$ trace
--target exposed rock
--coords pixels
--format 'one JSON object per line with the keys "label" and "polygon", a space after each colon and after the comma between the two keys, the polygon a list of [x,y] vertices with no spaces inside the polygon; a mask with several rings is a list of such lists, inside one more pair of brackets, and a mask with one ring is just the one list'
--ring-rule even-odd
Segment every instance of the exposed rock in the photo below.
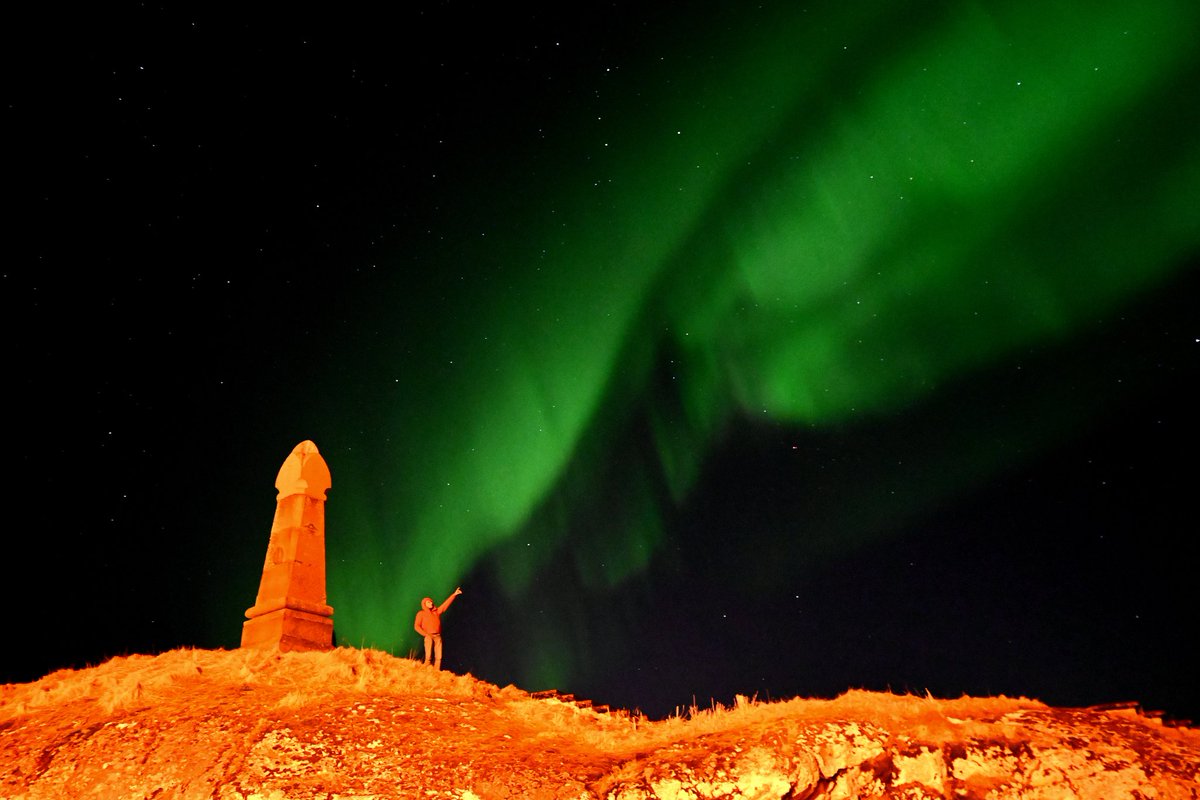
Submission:
{"label": "exposed rock", "polygon": [[184,651],[117,659],[89,670],[56,672],[35,683],[0,687],[0,796],[7,798],[207,798],[254,800],[325,798],[453,798],[457,800],[626,800],[714,798],[1200,798],[1200,733],[1124,708],[1063,709],[1024,699],[976,698],[945,700],[853,691],[833,700],[744,703],[654,722],[630,713],[603,713],[587,702],[549,691],[536,698],[525,692],[439,671],[376,651],[341,648],[328,652]]}
{"label": "exposed rock", "polygon": [[605,797],[615,800],[671,799],[725,797],[770,798],[1075,798],[1200,797],[1200,735],[1193,731],[1166,728],[1129,710],[1030,708],[965,723],[962,738],[929,737],[901,724],[876,725],[863,720],[777,721],[752,731],[706,737],[667,746],[619,768],[604,781]]}

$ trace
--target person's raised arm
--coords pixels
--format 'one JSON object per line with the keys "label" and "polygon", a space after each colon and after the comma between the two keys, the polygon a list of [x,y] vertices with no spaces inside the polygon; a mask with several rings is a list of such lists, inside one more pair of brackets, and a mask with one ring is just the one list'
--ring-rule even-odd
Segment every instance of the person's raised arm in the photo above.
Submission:
{"label": "person's raised arm", "polygon": [[461,587],[455,589],[453,593],[448,597],[438,609],[439,613],[443,613],[449,607],[456,597],[462,594]]}

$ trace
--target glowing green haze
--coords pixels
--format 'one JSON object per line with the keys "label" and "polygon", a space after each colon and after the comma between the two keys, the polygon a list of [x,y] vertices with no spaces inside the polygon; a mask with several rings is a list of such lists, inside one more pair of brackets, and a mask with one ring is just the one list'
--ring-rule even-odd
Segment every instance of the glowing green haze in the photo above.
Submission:
{"label": "glowing green haze", "polygon": [[[558,109],[542,145],[513,144],[479,185],[452,188],[454,223],[407,257],[428,276],[419,293],[402,283],[367,318],[378,324],[358,339],[359,364],[377,383],[347,387],[345,418],[361,425],[362,454],[349,464],[332,459],[329,591],[340,640],[404,651],[416,645],[408,626],[422,594],[440,599],[483,562],[515,605],[534,592],[541,570],[569,537],[575,543],[579,591],[611,591],[649,564],[661,535],[649,468],[683,501],[714,434],[735,414],[809,427],[847,425],[927,403],[942,388],[1034,344],[1068,340],[1104,314],[1163,282],[1195,251],[1200,235],[1200,143],[1180,103],[1191,103],[1200,6],[1191,2],[957,4],[919,11],[893,4],[826,12],[787,10],[714,25],[685,48],[647,53],[590,86],[580,107]],[[529,635],[526,680],[559,683],[585,658],[588,645],[569,609]],[[610,449],[639,414],[647,420],[659,461],[650,468]],[[568,530],[577,505],[610,516],[591,539]],[[973,475],[948,472],[924,492],[948,492]],[[588,493],[623,480],[628,490],[612,503]],[[556,648],[540,646],[567,631],[581,639]],[[1000,456],[982,454],[978,470],[998,469]],[[1051,434],[1046,431],[1029,430],[1031,445]]]}

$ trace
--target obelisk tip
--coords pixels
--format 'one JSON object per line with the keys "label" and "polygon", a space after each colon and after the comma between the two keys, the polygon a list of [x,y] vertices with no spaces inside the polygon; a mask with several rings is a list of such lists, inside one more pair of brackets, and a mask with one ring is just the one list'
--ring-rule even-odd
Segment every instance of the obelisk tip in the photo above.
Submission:
{"label": "obelisk tip", "polygon": [[328,467],[312,440],[305,440],[296,446],[280,468],[275,485],[279,492],[278,499],[297,494],[303,494],[315,499],[326,500],[326,492],[331,486],[331,479]]}

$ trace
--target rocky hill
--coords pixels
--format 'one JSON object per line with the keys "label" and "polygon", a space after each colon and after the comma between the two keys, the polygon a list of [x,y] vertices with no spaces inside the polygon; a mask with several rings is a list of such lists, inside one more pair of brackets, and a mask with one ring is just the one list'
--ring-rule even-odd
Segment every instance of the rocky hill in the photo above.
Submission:
{"label": "rocky hill", "polygon": [[90,669],[55,672],[34,683],[0,686],[0,796],[7,798],[210,798],[247,800],[395,798],[629,800],[704,798],[1200,798],[1200,731],[1172,725],[1132,707],[1067,709],[1019,698],[935,698],[852,691],[834,699],[762,703],[741,697],[732,709],[715,705],[659,721],[551,692],[531,693],[433,669],[374,650],[339,648],[326,652],[172,651],[155,656],[120,657]]}

